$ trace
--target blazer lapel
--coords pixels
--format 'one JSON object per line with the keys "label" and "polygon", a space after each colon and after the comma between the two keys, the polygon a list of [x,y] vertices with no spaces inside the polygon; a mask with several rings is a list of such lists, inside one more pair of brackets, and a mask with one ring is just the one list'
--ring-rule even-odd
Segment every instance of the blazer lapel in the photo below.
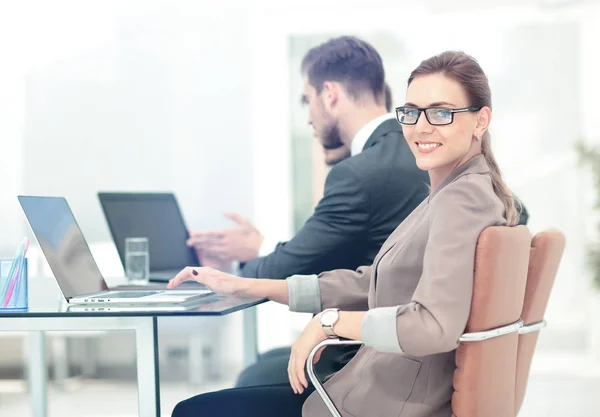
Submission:
{"label": "blazer lapel", "polygon": [[372,265],[372,289],[376,289],[377,279],[377,269],[383,257],[401,241],[403,242],[403,246],[408,243],[412,236],[420,227],[421,214],[426,211],[430,201],[440,190],[463,175],[476,173],[480,174],[489,172],[489,168],[483,155],[477,155],[469,160],[449,175],[427,199],[426,199],[400,224],[383,244]]}
{"label": "blazer lapel", "polygon": [[395,248],[400,241],[404,247],[419,229],[421,227],[423,214],[428,209],[428,201],[424,200],[394,231],[385,242],[374,260],[372,267],[372,281],[376,287],[377,279],[377,269],[383,257],[390,251]]}

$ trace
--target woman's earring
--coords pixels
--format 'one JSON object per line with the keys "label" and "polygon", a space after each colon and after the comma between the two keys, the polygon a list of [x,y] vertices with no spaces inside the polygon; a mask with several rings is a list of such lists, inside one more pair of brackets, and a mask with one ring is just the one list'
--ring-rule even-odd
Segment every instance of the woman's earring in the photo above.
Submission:
{"label": "woman's earring", "polygon": [[476,135],[475,137],[476,141],[480,141],[480,136]]}

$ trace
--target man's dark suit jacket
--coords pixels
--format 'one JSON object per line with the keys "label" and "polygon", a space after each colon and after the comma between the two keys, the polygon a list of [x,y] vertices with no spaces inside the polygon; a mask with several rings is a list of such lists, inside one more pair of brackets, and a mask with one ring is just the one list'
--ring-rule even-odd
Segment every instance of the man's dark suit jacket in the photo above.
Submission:
{"label": "man's dark suit jacket", "polygon": [[326,179],[324,194],[313,214],[297,234],[288,242],[280,243],[270,255],[249,261],[241,268],[241,275],[248,277],[283,279],[295,274],[313,274],[336,269],[355,269],[362,265],[370,265],[383,243],[397,226],[413,211],[428,194],[429,175],[417,167],[414,156],[404,138],[400,124],[391,118],[378,126],[366,143],[361,153],[345,160],[332,167]]}

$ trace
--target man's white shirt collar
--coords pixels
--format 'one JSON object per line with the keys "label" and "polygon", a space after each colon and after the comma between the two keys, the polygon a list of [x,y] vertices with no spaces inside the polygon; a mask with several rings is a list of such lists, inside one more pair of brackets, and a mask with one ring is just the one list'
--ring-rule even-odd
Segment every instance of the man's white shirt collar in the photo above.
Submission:
{"label": "man's white shirt collar", "polygon": [[381,123],[390,119],[395,119],[395,115],[391,113],[387,113],[372,120],[363,126],[356,134],[351,144],[351,156],[357,155],[361,153],[367,141]]}

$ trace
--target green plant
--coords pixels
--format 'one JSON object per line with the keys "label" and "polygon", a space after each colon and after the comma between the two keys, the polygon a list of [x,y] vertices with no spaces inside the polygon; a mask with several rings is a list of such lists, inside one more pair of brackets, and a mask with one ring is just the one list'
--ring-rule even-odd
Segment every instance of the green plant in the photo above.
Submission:
{"label": "green plant", "polygon": [[[579,156],[579,164],[591,168],[594,185],[595,195],[594,210],[600,210],[600,149],[588,146],[582,141],[576,142],[576,150]],[[596,241],[588,245],[586,249],[586,263],[592,274],[593,286],[600,291],[600,242]],[[599,237],[600,235],[600,223],[595,227]]]}

